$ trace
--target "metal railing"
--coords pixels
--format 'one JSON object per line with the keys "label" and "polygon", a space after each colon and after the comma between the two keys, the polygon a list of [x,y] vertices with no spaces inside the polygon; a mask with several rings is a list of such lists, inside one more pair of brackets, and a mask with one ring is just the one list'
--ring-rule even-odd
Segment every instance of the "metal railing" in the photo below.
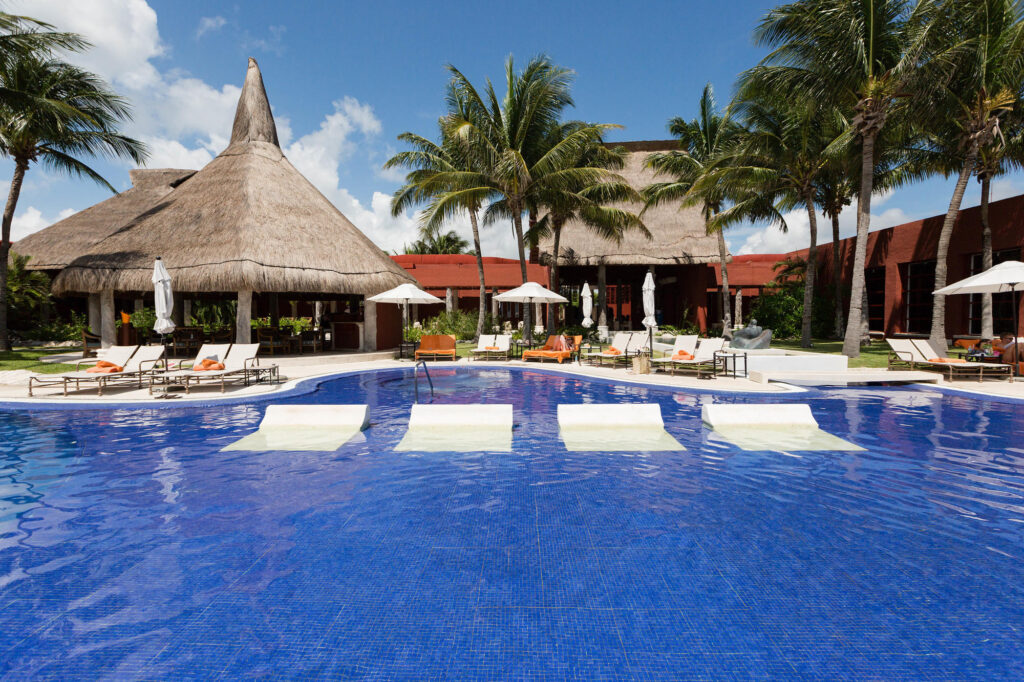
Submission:
{"label": "metal railing", "polygon": [[421,360],[414,364],[414,388],[415,402],[419,403],[418,373],[419,366],[422,365],[430,388],[431,400],[432,401],[434,397],[434,387],[425,361]]}

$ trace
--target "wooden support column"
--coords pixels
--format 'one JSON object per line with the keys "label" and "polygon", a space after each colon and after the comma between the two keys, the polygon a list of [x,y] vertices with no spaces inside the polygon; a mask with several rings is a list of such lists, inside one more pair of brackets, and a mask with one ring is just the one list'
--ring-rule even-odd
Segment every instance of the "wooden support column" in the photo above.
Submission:
{"label": "wooden support column", "polygon": [[100,301],[100,328],[101,344],[104,349],[116,344],[115,306],[113,290],[108,289],[101,292],[99,296]]}
{"label": "wooden support column", "polygon": [[192,299],[186,299],[182,301],[182,315],[184,326],[189,326],[192,322]]}
{"label": "wooden support column", "polygon": [[270,324],[273,326],[278,326],[280,317],[279,302],[279,297],[277,293],[268,293],[269,314]]}
{"label": "wooden support column", "polygon": [[364,352],[370,352],[378,350],[377,335],[377,306],[376,302],[365,300],[364,307],[363,336],[360,350]]}
{"label": "wooden support column", "polygon": [[246,344],[251,343],[251,322],[252,290],[242,290],[237,293],[236,328],[235,343]]}
{"label": "wooden support column", "polygon": [[87,303],[88,311],[88,323],[91,333],[96,334],[101,334],[101,313],[100,294],[94,293],[88,295]]}
{"label": "wooden support column", "polygon": [[173,293],[173,307],[171,313],[171,319],[175,326],[185,326],[184,305],[184,300],[182,296],[179,292],[175,291]]}

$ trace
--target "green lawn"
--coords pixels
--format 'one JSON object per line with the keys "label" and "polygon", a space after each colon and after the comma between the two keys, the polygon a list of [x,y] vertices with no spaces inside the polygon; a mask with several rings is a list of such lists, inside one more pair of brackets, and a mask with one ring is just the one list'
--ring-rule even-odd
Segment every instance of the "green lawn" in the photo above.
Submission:
{"label": "green lawn", "polygon": [[[862,347],[860,357],[849,359],[849,367],[854,368],[862,367],[875,368],[886,368],[889,348],[885,341],[875,341],[870,346]],[[841,354],[843,342],[836,340],[825,340],[817,339],[812,341],[812,348],[806,349],[800,347],[799,340],[779,340],[773,339],[770,347],[791,350],[798,350],[834,354]]]}
{"label": "green lawn", "polygon": [[17,349],[7,352],[0,352],[0,371],[17,370],[22,369],[40,373],[53,374],[75,370],[75,364],[45,363],[39,359],[49,355],[74,352],[73,348],[43,350],[39,349]]}

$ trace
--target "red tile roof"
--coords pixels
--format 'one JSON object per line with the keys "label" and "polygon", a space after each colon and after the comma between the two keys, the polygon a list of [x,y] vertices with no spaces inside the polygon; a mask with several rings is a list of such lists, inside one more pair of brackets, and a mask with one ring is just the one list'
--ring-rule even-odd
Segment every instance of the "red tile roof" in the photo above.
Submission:
{"label": "red tile roof", "polygon": [[[478,290],[479,284],[476,260],[473,255],[393,255],[392,259],[416,278],[422,288],[435,295],[443,295],[448,287],[459,290],[460,296],[474,295]],[[523,284],[519,260],[484,256],[484,276],[488,291],[497,288],[500,293]],[[549,282],[547,267],[536,264],[527,264],[527,272],[529,280],[547,286]]]}

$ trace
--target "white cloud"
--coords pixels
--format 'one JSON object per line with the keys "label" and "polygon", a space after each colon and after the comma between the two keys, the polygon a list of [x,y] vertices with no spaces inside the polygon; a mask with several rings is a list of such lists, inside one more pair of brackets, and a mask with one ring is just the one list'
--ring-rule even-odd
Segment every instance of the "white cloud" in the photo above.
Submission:
{"label": "white cloud", "polygon": [[227,22],[223,16],[214,16],[212,17],[202,17],[199,22],[195,36],[197,40],[207,33],[216,31],[223,27]]}
{"label": "white cloud", "polygon": [[47,217],[43,215],[42,211],[33,206],[29,206],[13,218],[12,224],[11,239],[17,241],[75,213],[75,209],[65,208],[52,217]]}

